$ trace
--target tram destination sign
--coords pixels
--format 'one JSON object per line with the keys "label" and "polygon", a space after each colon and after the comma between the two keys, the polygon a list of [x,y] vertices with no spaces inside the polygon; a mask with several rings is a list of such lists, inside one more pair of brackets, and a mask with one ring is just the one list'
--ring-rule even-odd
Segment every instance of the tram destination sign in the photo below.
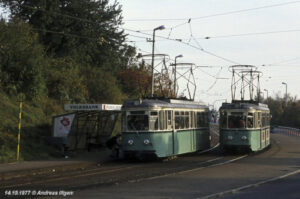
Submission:
{"label": "tram destination sign", "polygon": [[64,107],[65,110],[78,111],[120,111],[122,106],[123,105],[117,104],[65,104]]}

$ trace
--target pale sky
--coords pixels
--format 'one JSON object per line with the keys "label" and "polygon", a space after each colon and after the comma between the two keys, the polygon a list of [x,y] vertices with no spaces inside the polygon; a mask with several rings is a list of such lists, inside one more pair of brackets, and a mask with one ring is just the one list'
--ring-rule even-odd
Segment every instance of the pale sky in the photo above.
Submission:
{"label": "pale sky", "polygon": [[[264,89],[268,90],[269,96],[274,97],[277,92],[282,96],[285,92],[285,86],[281,82],[286,82],[288,86],[288,91],[291,95],[300,97],[300,19],[300,1],[283,0],[186,0],[119,0],[123,10],[124,23],[123,28],[148,33],[148,35],[130,31],[126,31],[129,43],[136,46],[142,54],[152,53],[152,42],[147,42],[145,37],[152,38],[153,29],[161,25],[166,26],[165,30],[156,31],[155,53],[168,54],[172,60],[168,64],[173,63],[174,57],[182,53],[183,58],[178,58],[176,62],[186,62],[200,65],[219,66],[194,71],[197,84],[196,100],[200,100],[218,107],[223,99],[231,100],[230,86],[231,82],[231,74],[228,70],[228,66],[238,64],[256,65],[263,74],[260,85],[265,97],[267,95]],[[172,39],[179,39],[229,60],[227,61],[205,53],[182,43],[159,38],[159,36],[168,37]],[[186,83],[182,77],[179,81],[179,93],[186,89]],[[215,76],[228,79],[216,79],[208,74]],[[263,33],[261,34],[249,34],[251,33]],[[203,39],[210,36],[210,39]],[[191,18],[190,24],[187,22]]]}

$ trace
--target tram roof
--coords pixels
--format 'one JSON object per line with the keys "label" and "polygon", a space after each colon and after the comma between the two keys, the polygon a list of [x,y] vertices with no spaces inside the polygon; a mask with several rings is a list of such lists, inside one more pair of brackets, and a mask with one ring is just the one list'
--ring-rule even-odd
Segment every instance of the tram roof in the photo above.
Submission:
{"label": "tram roof", "polygon": [[223,109],[247,109],[264,110],[269,110],[268,106],[265,104],[260,103],[255,101],[232,101],[232,103],[222,103],[222,107],[221,105],[220,110]]}
{"label": "tram roof", "polygon": [[168,99],[138,99],[136,100],[131,100],[127,101],[123,104],[122,109],[131,108],[153,108],[157,107],[170,108],[184,108],[188,109],[195,108],[200,109],[198,108],[207,109],[209,107],[200,102],[196,102],[188,100]]}

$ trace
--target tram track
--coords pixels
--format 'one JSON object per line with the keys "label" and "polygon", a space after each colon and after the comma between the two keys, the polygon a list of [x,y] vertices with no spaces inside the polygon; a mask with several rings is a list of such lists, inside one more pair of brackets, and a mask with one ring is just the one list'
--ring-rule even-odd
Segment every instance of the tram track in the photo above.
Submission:
{"label": "tram track", "polygon": [[[13,178],[9,178],[8,180],[4,178],[1,180],[1,184],[0,188],[6,188],[19,187],[44,183],[52,182],[56,182],[65,180],[78,178],[91,176],[98,175],[108,174],[117,172],[121,172],[126,170],[142,168],[146,166],[148,166],[147,165],[139,163],[139,165],[130,165],[129,167],[127,162],[125,166],[115,166],[115,164],[119,165],[120,161],[115,163],[109,163],[108,165],[102,166],[95,168],[80,169],[78,170],[66,172],[60,172],[56,173],[54,170],[52,173],[45,173],[47,174],[41,173],[42,174],[33,173],[30,175],[24,176],[26,175],[19,175]],[[218,145],[215,146],[207,150],[203,151],[199,154],[206,153],[215,149]],[[16,181],[22,181],[23,178],[23,182],[19,183],[16,183]],[[24,179],[28,179],[24,181]],[[179,168],[182,169],[182,167]]]}
{"label": "tram track", "polygon": [[30,188],[39,186],[55,188],[62,186],[74,189],[82,189],[94,186],[105,186],[123,183],[136,183],[147,180],[162,178],[167,176],[183,174],[189,172],[200,170],[207,168],[228,164],[246,157],[247,155],[235,156],[231,158],[225,157],[220,157],[208,158],[204,161],[194,160],[189,160],[194,158],[197,156],[187,157],[182,157],[176,160],[165,163],[161,162],[150,163],[138,165],[133,165],[110,168],[102,168],[90,170],[87,171],[74,173],[74,172],[67,173],[67,175],[59,176],[59,174],[51,176],[40,176],[33,178],[29,178],[22,182],[16,184],[16,180],[8,182],[2,182],[1,189],[14,188]]}
{"label": "tram track", "polygon": [[[135,165],[137,166],[125,166],[117,167],[109,165],[108,166],[103,168],[103,167],[88,169],[67,172],[65,173],[57,173],[53,172],[53,174],[40,175],[36,175],[32,174],[31,176],[25,176],[28,178],[28,182],[23,182],[16,184],[15,182],[20,180],[20,178],[15,178],[8,180],[2,180],[1,184],[2,184],[0,188],[6,188],[19,187],[38,184],[43,183],[60,181],[82,177],[86,177],[95,175],[106,174],[121,171],[128,169],[132,169],[140,167],[141,166]],[[20,177],[24,178],[24,175]],[[6,183],[8,185],[3,185]]]}
{"label": "tram track", "polygon": [[[23,176],[6,180],[2,180],[0,187],[0,189],[14,188],[31,187],[39,186],[40,185],[54,187],[53,185],[65,185],[67,181],[71,188],[82,188],[97,185],[105,185],[116,184],[124,182],[128,182],[132,183],[166,176],[179,174],[191,171],[204,169],[210,167],[226,164],[241,158],[242,157],[233,157],[231,160],[224,156],[220,157],[215,155],[208,155],[218,149],[219,145],[218,141],[215,145],[208,149],[197,153],[184,155],[170,161],[138,163],[125,163],[121,161],[113,162],[99,166],[96,165],[72,171],[60,172],[55,172],[43,174],[38,174],[34,173],[25,177]],[[203,156],[197,156],[201,154],[208,154]],[[215,136],[219,134],[214,131]],[[120,164],[124,164],[121,167]],[[79,184],[75,182],[81,182]]]}
{"label": "tram track", "polygon": [[[280,193],[281,185],[289,185],[285,190],[291,191],[299,184],[296,180],[300,173],[299,166],[299,156],[300,150],[294,146],[298,146],[297,141],[281,135],[274,135],[271,140],[273,146],[267,150],[254,153],[233,156],[232,153],[225,156],[220,155],[213,157],[216,150],[200,156],[206,156],[207,160],[199,161],[196,155],[193,163],[195,167],[184,167],[180,170],[168,171],[167,173],[151,174],[151,176],[138,176],[124,183],[120,182],[112,183],[111,186],[95,186],[78,191],[78,198],[89,194],[95,198],[119,198],[120,195],[125,198],[140,198],[144,196],[152,198],[215,198],[223,197],[228,198],[241,198],[250,193],[257,196],[261,196],[261,194],[268,194],[275,186],[277,190],[275,194]],[[179,163],[175,165],[180,167]],[[187,158],[185,156],[182,161]]]}
{"label": "tram track", "polygon": [[137,175],[133,178],[128,178],[115,180],[111,180],[106,182],[98,182],[77,186],[73,186],[69,188],[80,190],[81,189],[83,189],[93,187],[105,186],[114,185],[118,185],[124,183],[139,183],[143,181],[153,180],[163,178],[165,177],[179,175],[184,174],[189,172],[193,172],[203,170],[207,168],[215,167],[227,164],[229,164],[242,159],[248,157],[248,155],[242,155],[244,156],[240,156],[232,158],[228,160],[223,161],[219,161],[225,157],[221,157],[210,159],[209,160],[199,163],[193,165],[195,166],[189,168],[185,167],[177,167],[176,170],[169,170],[159,171],[159,173],[154,173],[143,175]]}

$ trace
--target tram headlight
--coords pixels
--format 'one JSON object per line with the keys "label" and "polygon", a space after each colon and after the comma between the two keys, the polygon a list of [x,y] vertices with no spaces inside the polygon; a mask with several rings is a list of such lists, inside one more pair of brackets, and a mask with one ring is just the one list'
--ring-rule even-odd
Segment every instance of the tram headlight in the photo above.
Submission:
{"label": "tram headlight", "polygon": [[128,144],[131,145],[133,145],[134,142],[131,138],[129,141],[128,139]]}
{"label": "tram headlight", "polygon": [[233,140],[233,136],[230,135],[226,138],[228,138],[228,140]]}
{"label": "tram headlight", "polygon": [[150,143],[151,142],[147,139],[145,139],[144,142],[145,145],[149,145]]}
{"label": "tram headlight", "polygon": [[247,140],[247,136],[242,136],[241,139],[243,140]]}

